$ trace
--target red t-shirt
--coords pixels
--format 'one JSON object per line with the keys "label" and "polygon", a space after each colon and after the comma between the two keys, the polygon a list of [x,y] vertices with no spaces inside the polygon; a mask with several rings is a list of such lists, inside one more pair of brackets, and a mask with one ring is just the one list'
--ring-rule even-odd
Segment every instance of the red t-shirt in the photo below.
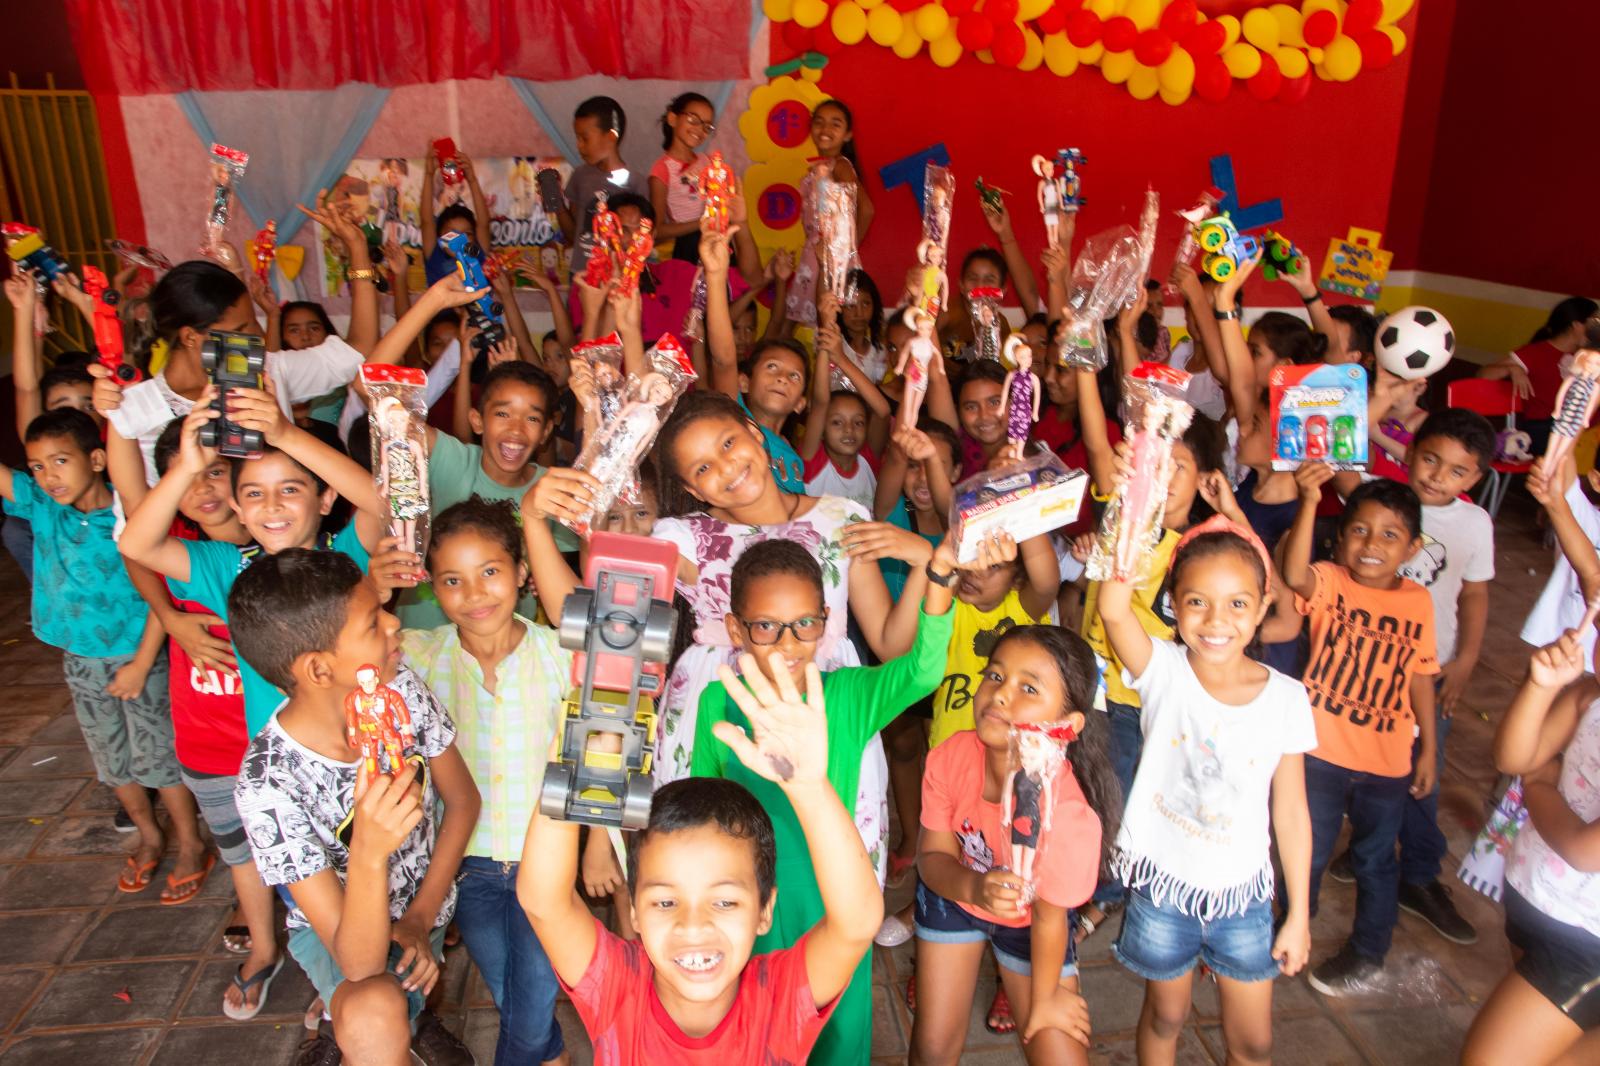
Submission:
{"label": "red t-shirt", "polygon": [[1547,341],[1537,341],[1524,346],[1513,353],[1526,369],[1532,391],[1532,396],[1522,401],[1522,418],[1537,420],[1552,418],[1555,399],[1563,381],[1560,366],[1566,354]]}
{"label": "red t-shirt", "polygon": [[[240,677],[214,668],[199,669],[177,641],[169,639],[169,696],[174,729],[174,747],[180,766],[202,774],[237,775],[250,739],[245,720],[243,687]],[[174,605],[186,613],[213,614],[208,608],[196,602],[173,598]],[[213,625],[208,632],[222,640],[232,641],[225,625]],[[171,532],[185,539],[195,539],[190,530],[178,523]]]}
{"label": "red t-shirt", "polygon": [[[1012,827],[1004,824],[1001,804],[984,800],[985,750],[975,730],[955,733],[928,754],[923,779],[921,825],[928,830],[954,832],[962,846],[961,865],[980,873],[1012,868]],[[1070,768],[1055,777],[1056,786],[1048,833],[1040,833],[1033,875],[1037,897],[1059,907],[1077,907],[1089,899],[1095,889],[1100,858],[1101,822],[1089,806]],[[1031,918],[1002,918],[974,905],[958,904],[976,918],[1015,928],[1030,926]]]}
{"label": "red t-shirt", "polygon": [[740,977],[737,995],[728,1013],[713,1031],[700,1038],[683,1034],[661,1002],[654,986],[652,965],[641,944],[616,937],[596,919],[596,950],[587,971],[575,987],[562,983],[590,1035],[594,1048],[593,1066],[655,1066],[659,1064],[705,1064],[717,1066],[759,1062],[771,1066],[802,1066],[833,1011],[834,1003],[818,1010],[811,991],[805,964],[804,936],[790,948],[752,957]]}

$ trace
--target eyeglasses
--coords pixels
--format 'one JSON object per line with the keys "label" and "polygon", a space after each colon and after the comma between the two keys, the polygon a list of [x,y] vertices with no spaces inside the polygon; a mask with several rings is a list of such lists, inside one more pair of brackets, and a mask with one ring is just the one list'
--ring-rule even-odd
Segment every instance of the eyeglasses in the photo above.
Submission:
{"label": "eyeglasses", "polygon": [[822,617],[810,616],[787,622],[779,622],[767,620],[750,620],[737,618],[749,634],[751,643],[757,646],[771,646],[781,642],[785,631],[792,633],[797,640],[804,643],[816,643],[825,629],[826,611]]}
{"label": "eyeglasses", "polygon": [[682,117],[692,128],[703,129],[709,134],[714,135],[717,129],[716,125],[712,122],[701,119],[698,115],[690,112],[683,112]]}

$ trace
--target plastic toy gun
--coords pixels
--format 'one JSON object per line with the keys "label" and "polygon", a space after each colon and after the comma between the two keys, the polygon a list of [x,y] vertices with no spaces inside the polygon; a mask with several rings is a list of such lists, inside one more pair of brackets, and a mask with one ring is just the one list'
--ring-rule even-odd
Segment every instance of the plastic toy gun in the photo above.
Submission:
{"label": "plastic toy gun", "polygon": [[21,267],[30,270],[47,285],[70,273],[70,268],[63,258],[46,242],[37,228],[21,223],[12,222],[0,226],[0,234],[5,240],[8,256]]}
{"label": "plastic toy gun", "polygon": [[[439,237],[439,244],[456,260],[458,272],[466,288],[475,290],[488,288],[481,250],[465,233],[453,232]],[[505,338],[505,329],[502,319],[503,305],[487,292],[482,297],[467,306],[467,315],[472,326],[479,331],[473,341],[474,353],[481,354]]]}
{"label": "plastic toy gun", "polygon": [[566,701],[559,759],[547,764],[539,807],[547,818],[637,830],[645,825],[649,816],[657,698],[665,689],[665,664],[671,652],[676,616],[671,603],[678,558],[676,549],[662,540],[600,531],[590,536],[585,587],[571,592],[564,606],[559,627],[561,647],[576,652],[572,674],[577,691]]}
{"label": "plastic toy gun", "polygon": [[262,432],[241,427],[229,418],[228,407],[231,390],[238,388],[262,389],[265,364],[265,348],[262,338],[250,334],[228,331],[212,331],[202,347],[202,364],[217,389],[212,406],[221,416],[200,427],[199,438],[203,446],[216,448],[223,457],[257,459],[265,452]]}
{"label": "plastic toy gun", "polygon": [[110,286],[105,274],[97,267],[87,264],[83,269],[84,291],[94,300],[93,317],[94,340],[101,364],[110,371],[115,380],[125,386],[138,382],[143,376],[137,366],[127,361],[122,326],[115,310],[119,297],[118,292]]}
{"label": "plastic toy gun", "polygon": [[257,277],[266,285],[272,266],[276,258],[277,238],[277,226],[275,220],[268,220],[265,226],[256,234],[254,244],[254,267]]}
{"label": "plastic toy gun", "polygon": [[435,155],[439,163],[441,178],[446,186],[458,184],[465,179],[458,160],[458,151],[452,138],[446,137],[435,140],[433,147]]}
{"label": "plastic toy gun", "polygon": [[1280,278],[1297,275],[1301,268],[1300,260],[1303,253],[1287,237],[1275,231],[1267,230],[1262,233],[1260,241],[1264,251],[1261,266],[1264,278],[1270,282]]}

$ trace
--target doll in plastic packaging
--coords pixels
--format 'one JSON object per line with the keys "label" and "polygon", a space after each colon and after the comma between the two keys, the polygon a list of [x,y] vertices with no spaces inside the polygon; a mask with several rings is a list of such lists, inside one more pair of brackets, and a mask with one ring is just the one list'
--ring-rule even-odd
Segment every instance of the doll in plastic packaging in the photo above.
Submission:
{"label": "doll in plastic packaging", "polygon": [[1181,396],[1186,389],[1189,374],[1172,368],[1145,362],[1124,380],[1125,431],[1132,449],[1133,475],[1119,485],[1106,509],[1087,564],[1087,572],[1092,580],[1126,580],[1137,576],[1145,559],[1160,537],[1169,484],[1174,472],[1173,445],[1190,425],[1194,410]]}
{"label": "doll in plastic packaging", "polygon": [[389,534],[398,539],[399,547],[421,556],[425,554],[431,504],[428,477],[426,375],[421,369],[367,363],[360,372],[367,396],[372,468],[376,487],[387,503],[390,516]]}
{"label": "doll in plastic packaging", "polygon": [[729,202],[734,194],[735,185],[732,173],[725,163],[720,151],[713,151],[698,177],[698,190],[704,204],[702,219],[710,224],[712,231],[725,235],[729,228]]}
{"label": "doll in plastic packaging", "polygon": [[823,185],[819,200],[819,238],[820,266],[823,289],[837,297],[843,305],[854,301],[855,294],[851,276],[857,265],[856,228],[857,185],[829,180]]}
{"label": "doll in plastic packaging", "polygon": [[905,385],[901,411],[901,424],[908,428],[915,428],[923,399],[927,390],[929,369],[933,359],[941,357],[935,336],[936,316],[927,309],[914,306],[905,311],[904,322],[913,335],[902,345],[900,359],[894,372],[904,377]]}
{"label": "doll in plastic packaging", "polygon": [[925,168],[924,187],[923,238],[938,245],[942,254],[948,246],[955,186],[954,176],[948,168],[929,161]]}
{"label": "doll in plastic packaging", "polygon": [[1024,337],[1013,333],[1006,341],[1004,352],[1005,360],[1016,368],[1007,372],[1002,392],[1002,406],[1007,412],[1007,451],[1013,459],[1021,459],[1034,423],[1038,420],[1040,411],[1040,385],[1038,377],[1031,370],[1032,349]]}
{"label": "doll in plastic packaging", "polygon": [[974,361],[986,359],[999,360],[1001,356],[1001,315],[1000,302],[1004,295],[1000,289],[989,287],[976,287],[967,292],[966,299],[974,334],[973,355]]}
{"label": "doll in plastic packaging", "polygon": [[415,734],[410,714],[402,696],[395,689],[380,682],[378,669],[368,663],[357,670],[358,687],[347,695],[344,702],[347,744],[360,752],[370,781],[381,773],[397,778],[406,769],[405,752],[415,744]]}
{"label": "doll in plastic packaging", "polygon": [[248,153],[214,143],[210,147],[210,170],[213,181],[213,199],[205,224],[202,254],[232,269],[238,266],[223,239],[230,212],[230,202],[245,172],[249,158]]}
{"label": "doll in plastic packaging", "polygon": [[1061,365],[1097,370],[1105,367],[1107,360],[1103,321],[1134,301],[1146,279],[1154,247],[1159,211],[1158,195],[1151,189],[1146,195],[1139,231],[1123,225],[1091,237],[1073,263],[1072,278],[1057,352]]}
{"label": "doll in plastic packaging", "polygon": [[936,318],[944,308],[948,298],[949,284],[944,264],[945,248],[925,237],[917,247],[918,265],[911,270],[906,298],[908,304],[929,312]]}
{"label": "doll in plastic packaging", "polygon": [[1580,349],[1575,355],[1567,376],[1563,381],[1553,404],[1554,413],[1544,461],[1544,470],[1553,471],[1574,451],[1577,439],[1588,425],[1600,398],[1600,351]]}
{"label": "doll in plastic packaging", "polygon": [[804,241],[790,285],[786,305],[789,321],[802,326],[814,326],[817,320],[816,299],[821,270],[820,244],[822,239],[821,226],[821,206],[826,186],[832,184],[832,161],[826,158],[810,160],[810,168],[801,182],[801,220],[804,233]]}
{"label": "doll in plastic packaging", "polygon": [[1006,779],[1002,804],[1004,823],[1009,828],[1010,868],[1023,882],[1019,906],[1027,907],[1037,895],[1033,871],[1044,836],[1050,833],[1058,776],[1066,765],[1066,749],[1077,737],[1076,731],[1066,722],[1014,725],[1010,733],[1013,757],[1020,767]]}

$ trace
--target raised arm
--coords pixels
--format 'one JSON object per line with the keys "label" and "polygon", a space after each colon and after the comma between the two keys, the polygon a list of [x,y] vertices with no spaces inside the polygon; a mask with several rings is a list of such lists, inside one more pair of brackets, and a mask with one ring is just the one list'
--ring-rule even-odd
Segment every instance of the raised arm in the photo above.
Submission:
{"label": "raised arm", "polygon": [[13,308],[12,378],[15,397],[15,416],[18,439],[25,439],[27,426],[43,412],[43,401],[39,386],[41,375],[35,330],[35,318],[37,311],[37,292],[35,280],[19,266],[4,283],[6,295]]}
{"label": "raised arm", "polygon": [[491,252],[493,247],[490,206],[478,179],[472,159],[465,154],[458,151],[457,160],[466,180],[474,214],[474,240],[485,253]]}
{"label": "raised arm", "polygon": [[559,621],[567,596],[582,583],[572,570],[556,545],[548,521],[581,518],[600,486],[593,476],[583,471],[558,467],[549,469],[537,480],[524,497],[521,506],[523,532],[532,579],[546,617]]}
{"label": "raised arm", "polygon": [[1302,253],[1296,260],[1298,268],[1295,272],[1280,275],[1281,279],[1297,292],[1306,308],[1313,330],[1325,337],[1331,337],[1333,333],[1333,320],[1317,286],[1317,280],[1311,269],[1308,257]]}
{"label": "raised arm", "polygon": [[704,229],[700,238],[700,253],[707,293],[705,321],[707,351],[710,362],[710,388],[737,400],[740,394],[738,378],[738,359],[728,295],[729,243],[728,236]]}
{"label": "raised arm", "polygon": [[1030,264],[1022,252],[1013,230],[1011,217],[1002,200],[998,209],[992,209],[986,202],[981,206],[984,218],[1000,245],[1010,278],[1025,317],[1034,314],[1040,307],[1038,289]]}
{"label": "raised arm", "polygon": [[421,253],[425,260],[434,250],[437,245],[436,217],[433,208],[434,202],[435,178],[438,162],[433,144],[430,139],[424,154],[424,171],[420,195],[419,216],[421,235]]}
{"label": "raised arm", "polygon": [[536,809],[527,831],[517,881],[517,898],[557,976],[570,987],[578,984],[590,966],[598,943],[594,918],[577,890],[580,826],[574,822],[553,820]]}
{"label": "raised arm", "polygon": [[394,319],[398,322],[411,307],[412,297],[409,287],[410,259],[409,254],[404,247],[394,242],[386,242],[382,247],[384,267],[388,275],[393,302]]}
{"label": "raised arm", "polygon": [[1020,601],[1025,611],[1034,618],[1043,618],[1058,597],[1062,584],[1058,560],[1048,534],[1025,539],[1017,548],[1022,560],[1025,582],[1019,594]]}
{"label": "raised arm", "polygon": [[1100,393],[1096,371],[1081,367],[1071,371],[1077,375],[1077,398],[1079,410],[1079,432],[1085,447],[1093,488],[1103,496],[1109,493],[1116,480],[1115,459],[1107,428],[1107,421]]}
{"label": "raised arm", "polygon": [[[1259,253],[1254,258],[1240,262],[1238,269],[1225,281],[1216,286],[1213,292],[1214,310],[1213,320],[1219,328],[1223,353],[1227,368],[1227,383],[1236,418],[1241,426],[1251,426],[1260,391],[1256,383],[1254,366],[1243,334],[1237,301],[1238,293],[1260,259]],[[1198,311],[1196,317],[1203,317]]]}
{"label": "raised arm", "polygon": [[[429,287],[372,349],[368,361],[381,364],[396,364],[402,362],[405,354],[430,323],[440,312],[468,304],[486,293],[487,289],[466,289],[458,273],[450,273]],[[471,357],[463,337],[463,363],[470,362]]]}
{"label": "raised arm", "polygon": [[831,386],[830,364],[841,365],[846,359],[843,352],[842,334],[837,323],[837,298],[831,293],[823,292],[818,299],[818,322],[815,333],[815,357],[813,361],[810,384],[811,393],[801,439],[797,450],[802,459],[809,462],[822,447],[827,420]]}
{"label": "raised arm", "polygon": [[1233,379],[1219,324],[1213,313],[1213,305],[1191,264],[1180,261],[1174,263],[1170,278],[1171,282],[1180,292],[1199,335],[1193,338],[1193,342],[1205,356],[1207,367],[1219,383],[1225,386]]}
{"label": "raised arm", "polygon": [[185,583],[190,580],[190,563],[186,543],[169,535],[182,499],[195,477],[206,470],[215,459],[217,451],[199,445],[199,428],[219,416],[210,406],[216,388],[208,383],[183,425],[178,455],[160,480],[145,496],[142,502],[128,513],[126,525],[117,543],[122,556],[175,581]]}
{"label": "raised arm", "polygon": [[1529,493],[1544,506],[1563,554],[1578,576],[1583,597],[1587,603],[1600,595],[1600,560],[1591,541],[1573,513],[1566,497],[1567,489],[1576,479],[1575,461],[1569,457],[1563,461],[1559,471],[1546,471],[1546,459],[1541,458],[1535,462],[1526,480]]}
{"label": "raised arm", "polygon": [[1282,576],[1285,586],[1303,599],[1310,599],[1315,591],[1315,578],[1312,569],[1312,550],[1316,514],[1321,498],[1322,487],[1332,476],[1332,470],[1324,463],[1305,463],[1294,472],[1300,496],[1300,504],[1294,522],[1285,537]]}
{"label": "raised arm", "polygon": [[319,223],[346,247],[351,273],[366,272],[366,280],[350,280],[351,308],[350,324],[345,339],[350,346],[365,355],[372,353],[378,341],[379,329],[379,303],[375,274],[365,235],[349,217],[343,205],[329,205],[327,189],[319,192],[315,211],[297,203],[297,208],[309,218]]}
{"label": "raised arm", "polygon": [[1568,630],[1555,642],[1534,652],[1527,676],[1496,732],[1492,749],[1495,766],[1502,774],[1531,774],[1561,754],[1573,736],[1584,708],[1595,698],[1598,689],[1594,678],[1584,676],[1584,650],[1575,630]]}
{"label": "raised arm", "polygon": [[520,306],[517,301],[515,287],[510,271],[501,271],[491,286],[503,307],[503,315],[511,337],[517,343],[520,360],[542,366],[542,350],[532,337]]}

